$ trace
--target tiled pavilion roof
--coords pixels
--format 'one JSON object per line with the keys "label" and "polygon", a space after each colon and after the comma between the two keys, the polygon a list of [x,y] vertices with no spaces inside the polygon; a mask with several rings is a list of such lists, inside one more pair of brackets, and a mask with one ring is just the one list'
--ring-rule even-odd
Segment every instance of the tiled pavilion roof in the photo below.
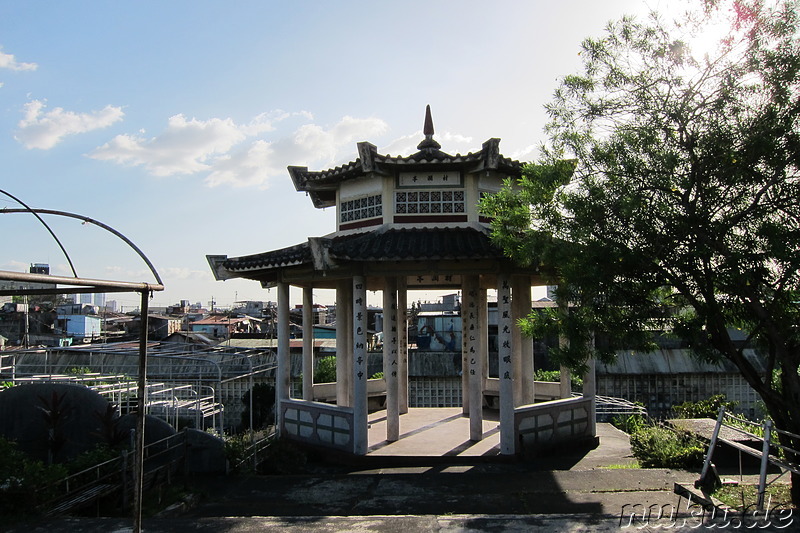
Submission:
{"label": "tiled pavilion roof", "polygon": [[499,152],[499,139],[493,138],[486,141],[480,151],[474,153],[450,155],[438,149],[438,145],[430,145],[409,156],[395,156],[377,154],[377,147],[368,142],[358,143],[359,158],[344,165],[321,171],[309,171],[307,167],[290,166],[288,169],[296,190],[308,192],[316,208],[335,206],[335,192],[339,184],[344,181],[361,177],[369,173],[376,173],[382,175],[392,175],[398,172],[415,171],[421,167],[428,170],[445,169],[458,169],[471,172],[482,170],[499,170],[509,175],[520,175],[523,163],[503,156]]}
{"label": "tiled pavilion roof", "polygon": [[503,257],[502,251],[491,243],[487,230],[473,227],[448,227],[444,228],[395,228],[338,237],[310,239],[305,243],[286,248],[252,255],[225,259],[220,266],[232,273],[241,273],[258,270],[267,270],[313,263],[312,247],[316,246],[326,251],[328,258],[337,261],[394,261],[495,259]]}

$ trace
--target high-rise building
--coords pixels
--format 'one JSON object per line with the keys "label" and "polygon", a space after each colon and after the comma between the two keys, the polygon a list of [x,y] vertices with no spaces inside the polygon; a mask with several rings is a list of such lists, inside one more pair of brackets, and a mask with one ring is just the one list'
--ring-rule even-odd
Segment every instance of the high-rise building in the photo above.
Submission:
{"label": "high-rise building", "polygon": [[94,305],[101,309],[105,307],[106,298],[106,294],[104,293],[96,293],[94,294],[93,295],[93,301]]}
{"label": "high-rise building", "polygon": [[42,274],[49,275],[49,264],[38,263],[34,263],[30,265],[29,273],[36,274]]}

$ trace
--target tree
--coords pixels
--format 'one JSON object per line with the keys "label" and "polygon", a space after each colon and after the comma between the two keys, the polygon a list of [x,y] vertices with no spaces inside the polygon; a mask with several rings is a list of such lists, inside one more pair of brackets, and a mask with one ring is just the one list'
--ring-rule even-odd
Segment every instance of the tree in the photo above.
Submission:
{"label": "tree", "polygon": [[[565,364],[580,369],[589,356],[610,357],[617,348],[644,348],[652,339],[652,330],[666,330],[687,338],[695,352],[709,360],[730,359],[762,399],[776,427],[800,436],[800,172],[800,40],[798,36],[798,3],[792,0],[769,6],[757,0],[707,1],[702,9],[672,24],[655,14],[643,22],[628,17],[609,24],[603,37],[586,39],[581,46],[583,72],[563,78],[547,108],[551,120],[547,127],[548,139],[538,163],[526,166],[521,179],[483,202],[482,209],[493,218],[493,238],[518,262],[536,265],[559,286],[557,296],[570,303],[570,311],[532,316],[524,326],[531,333],[566,333],[573,341],[555,354]],[[712,22],[728,24],[715,50],[701,57],[691,50]],[[770,375],[762,375],[742,353],[750,347],[762,350]],[[782,435],[783,444],[800,450],[800,438]],[[731,327],[747,333],[744,343],[733,340]],[[793,501],[800,501],[798,476],[793,476]]]}
{"label": "tree", "polygon": [[[242,428],[250,429],[260,429],[265,427],[274,423],[275,394],[275,390],[274,386],[264,383],[256,383],[250,391],[245,392],[241,401],[245,407],[241,415]],[[252,428],[251,425],[251,413],[250,409],[251,405],[251,391],[252,393]]]}

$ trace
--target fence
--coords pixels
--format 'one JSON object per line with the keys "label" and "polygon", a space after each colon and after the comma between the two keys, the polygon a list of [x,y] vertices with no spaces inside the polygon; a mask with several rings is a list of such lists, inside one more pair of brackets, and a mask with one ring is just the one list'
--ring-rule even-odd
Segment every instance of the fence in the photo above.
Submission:
{"label": "fence", "polygon": [[[275,358],[271,351],[216,347],[201,349],[170,343],[152,343],[148,348],[147,388],[145,400],[148,412],[165,419],[176,426],[179,417],[191,420],[200,430],[209,425],[221,433],[227,428],[238,426],[245,407],[240,400],[258,382],[270,382],[274,380]],[[138,374],[138,351],[126,343],[74,348],[56,348],[20,351],[10,356],[0,356],[0,381],[7,380],[16,384],[34,381],[70,381],[89,385],[118,405],[124,413],[127,403],[136,397],[136,381]]]}
{"label": "fence", "polygon": [[246,447],[236,462],[232,467],[233,471],[247,468],[251,468],[254,473],[258,471],[258,466],[264,461],[266,449],[274,442],[275,432],[275,427],[271,426],[263,435],[256,439]]}
{"label": "fence", "polygon": [[[782,454],[795,460],[800,456],[800,451],[783,445],[774,441],[783,436],[800,442],[800,436],[792,433],[774,428],[771,420],[766,420],[760,424],[726,413],[725,408],[721,407],[709,446],[701,473],[696,485],[708,485],[712,472],[710,467],[713,453],[717,443],[721,442],[761,460],[759,477],[757,505],[759,510],[763,510],[765,493],[768,484],[766,480],[768,464],[773,464],[784,470],[782,474],[788,471],[800,474],[800,465],[780,456]],[[752,439],[762,441],[761,451],[730,439],[720,438],[720,431],[723,427],[746,436]]]}
{"label": "fence", "polygon": [[[97,501],[103,497],[119,494],[121,506],[126,507],[132,495],[134,474],[133,451],[123,451],[120,456],[69,475],[40,490],[45,494],[54,494],[39,506],[43,514],[50,516],[64,514]],[[186,448],[186,436],[184,431],[147,445],[144,450],[145,486],[151,489],[166,484],[170,484],[177,473],[185,468]]]}

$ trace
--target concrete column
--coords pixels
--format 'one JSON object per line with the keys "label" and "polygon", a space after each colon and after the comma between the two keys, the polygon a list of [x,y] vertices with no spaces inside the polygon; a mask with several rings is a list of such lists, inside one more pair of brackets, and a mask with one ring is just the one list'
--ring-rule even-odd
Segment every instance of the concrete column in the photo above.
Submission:
{"label": "concrete column", "polygon": [[523,405],[523,382],[521,349],[522,341],[522,333],[516,322],[519,317],[520,311],[521,294],[518,290],[518,276],[511,276],[510,280],[511,286],[511,300],[510,304],[511,322],[511,340],[512,354],[513,374],[513,399],[515,407]]}
{"label": "concrete column", "polygon": [[313,400],[314,351],[313,350],[314,341],[313,332],[313,289],[310,287],[303,287],[303,342],[302,363],[303,385],[303,400]]}
{"label": "concrete column", "polygon": [[[596,361],[593,355],[587,361],[587,371],[583,378],[583,397],[592,399],[591,403],[589,420],[591,427],[591,435],[596,436]],[[593,352],[594,346],[594,335],[591,335],[589,341],[590,345],[589,347]]]}
{"label": "concrete column", "polygon": [[470,440],[475,441],[481,440],[483,436],[482,398],[483,394],[483,367],[482,363],[484,356],[481,352],[481,333],[483,325],[479,323],[479,309],[480,293],[479,276],[471,275],[464,278],[464,291],[462,295],[462,330],[463,346],[462,351],[467,360],[468,375],[467,386],[464,396],[468,400],[470,424]]}
{"label": "concrete column", "polygon": [[467,310],[471,298],[469,294],[470,289],[468,276],[463,276],[461,290],[462,290],[461,307],[462,329],[462,347],[461,351],[462,361],[461,367],[462,405],[462,415],[468,415],[470,411],[469,383],[469,360],[468,356],[469,344],[469,320]]}
{"label": "concrete column", "polygon": [[519,393],[515,388],[515,401],[517,406],[533,404],[535,400],[534,382],[533,340],[523,335],[517,324],[518,320],[527,317],[531,311],[532,304],[530,278],[526,276],[513,276],[512,281],[512,315],[514,322],[514,337],[515,357],[518,353],[519,364],[515,368],[517,378],[514,382],[519,383]]}
{"label": "concrete column", "polygon": [[350,279],[338,281],[336,291],[336,375],[337,384],[336,389],[338,406],[352,406],[351,386],[352,352],[351,348],[352,332],[351,322],[352,318],[352,284]]}
{"label": "concrete column", "polygon": [[398,334],[398,311],[397,282],[394,277],[384,279],[383,300],[383,312],[384,316],[383,333],[383,371],[386,384],[387,441],[392,442],[399,440],[400,426],[400,414],[398,380],[398,347],[399,343]]}
{"label": "concrete column", "polygon": [[364,276],[354,276],[352,283],[353,289],[352,318],[353,374],[351,374],[353,395],[353,426],[354,454],[359,455],[366,455],[368,447],[368,423],[367,388],[368,373],[367,368],[367,317],[366,284]]}
{"label": "concrete column", "polygon": [[[560,398],[571,398],[571,372],[568,367],[561,365],[560,368]],[[563,349],[568,348],[570,340],[566,336],[562,335],[559,338],[559,347]],[[569,311],[566,302],[560,302],[559,300],[558,305],[559,311],[562,315],[566,315]]]}
{"label": "concrete column", "polygon": [[[478,322],[480,325],[479,336],[480,346],[479,351],[482,355],[481,361],[482,369],[482,377],[481,386],[482,388],[489,376],[489,342],[488,327],[489,323],[488,312],[487,288],[480,287],[478,294]],[[483,405],[483,398],[481,395],[481,405]]]}
{"label": "concrete column", "polygon": [[561,365],[560,368],[560,398],[568,398],[572,397],[571,384],[571,371],[568,367]]}
{"label": "concrete column", "polygon": [[498,310],[498,343],[500,414],[500,437],[501,455],[514,455],[516,448],[514,426],[514,371],[512,337],[512,331],[514,327],[511,310],[511,290],[510,277],[502,272],[497,278],[498,286],[497,290]]}
{"label": "concrete column", "polygon": [[407,413],[409,408],[409,400],[408,396],[409,390],[408,359],[408,312],[407,283],[406,276],[397,278],[398,300],[397,298],[398,314],[398,401],[400,414]]}
{"label": "concrete column", "polygon": [[290,399],[290,359],[289,340],[290,336],[289,313],[289,284],[284,282],[277,283],[277,313],[278,317],[277,338],[278,343],[277,354],[276,395],[276,426],[279,432],[282,424],[282,414],[280,402],[285,399]]}

